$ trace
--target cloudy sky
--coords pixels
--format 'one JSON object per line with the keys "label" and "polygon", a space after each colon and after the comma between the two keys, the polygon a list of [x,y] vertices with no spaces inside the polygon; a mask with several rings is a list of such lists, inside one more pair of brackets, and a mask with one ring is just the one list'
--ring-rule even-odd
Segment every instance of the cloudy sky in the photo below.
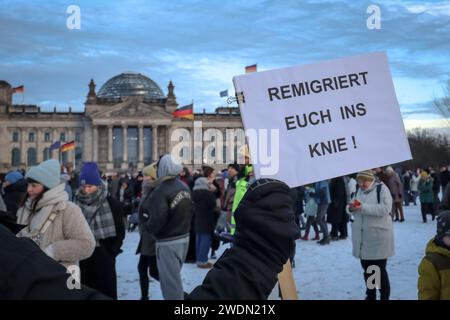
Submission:
{"label": "cloudy sky", "polygon": [[[25,85],[25,95],[15,94],[15,102],[35,104],[48,108],[83,110],[90,78],[94,78],[98,90],[110,78],[125,71],[139,72],[155,80],[166,94],[168,81],[173,80],[179,105],[187,104],[194,100],[196,111],[210,110],[227,103],[218,93],[226,89],[233,93],[232,76],[244,73],[244,67],[256,63],[259,71],[314,62],[374,51],[387,51],[397,95],[407,128],[413,126],[440,126],[444,124],[432,102],[434,98],[442,96],[445,83],[450,79],[450,1],[323,1],[319,0],[299,1],[263,1],[257,0],[235,1],[75,1],[0,1],[0,79],[6,80],[14,86]],[[366,25],[367,8],[372,3],[381,8],[381,30],[369,30]],[[81,8],[81,30],[70,30],[66,27],[67,9],[73,3]]]}

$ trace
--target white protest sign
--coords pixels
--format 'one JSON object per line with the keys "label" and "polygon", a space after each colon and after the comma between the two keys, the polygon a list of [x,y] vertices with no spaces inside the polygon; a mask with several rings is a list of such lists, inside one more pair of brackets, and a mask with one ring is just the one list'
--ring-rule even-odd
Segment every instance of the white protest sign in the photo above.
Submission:
{"label": "white protest sign", "polygon": [[411,159],[411,154],[393,85],[386,54],[379,52],[305,65],[242,75],[233,78],[243,122],[249,141],[251,158],[257,178],[268,177],[283,181],[293,187],[382,166],[400,162]]}

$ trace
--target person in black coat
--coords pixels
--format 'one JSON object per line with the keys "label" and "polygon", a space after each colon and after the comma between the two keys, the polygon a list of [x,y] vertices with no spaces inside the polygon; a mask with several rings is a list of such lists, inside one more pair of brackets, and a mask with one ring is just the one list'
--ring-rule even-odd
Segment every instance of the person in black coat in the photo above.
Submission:
{"label": "person in black coat", "polygon": [[124,180],[121,185],[120,189],[117,192],[116,199],[118,199],[121,204],[123,210],[124,216],[124,218],[128,217],[132,212],[133,206],[133,190],[131,186],[130,187],[130,182],[126,180]]}
{"label": "person in black coat", "polygon": [[214,231],[217,219],[217,215],[215,210],[216,206],[216,199],[214,194],[210,191],[208,182],[206,178],[202,177],[196,180],[193,190],[193,200],[195,215],[196,245],[196,256],[197,266],[200,268],[211,268],[212,264],[208,262],[208,255],[212,240],[212,235]]}
{"label": "person in black coat", "polygon": [[[202,284],[194,289],[186,298],[190,300],[200,300],[211,299],[218,300],[243,299],[260,300],[267,299],[278,280],[278,275],[287,261],[300,232],[294,221],[293,203],[289,195],[289,186],[279,181],[261,178],[250,186],[235,213],[237,225],[234,246],[226,250],[206,276]],[[108,298],[84,286],[79,290],[68,290],[67,285],[68,275],[63,267],[44,254],[31,240],[16,238],[13,233],[0,223],[0,265],[8,267],[0,269],[0,299],[71,299],[75,300],[106,299]]]}
{"label": "person in black coat", "polygon": [[26,197],[27,189],[27,183],[25,179],[20,172],[16,171],[8,173],[5,177],[5,181],[3,184],[3,188],[4,194],[3,199],[7,209],[7,212],[16,218],[17,211]]}
{"label": "person in black coat", "polygon": [[330,233],[331,239],[335,241],[341,239],[346,239],[348,235],[347,228],[347,216],[346,209],[347,200],[345,182],[343,177],[338,177],[332,179],[330,183],[330,190],[331,202],[328,208],[327,213],[327,222],[332,224],[332,228]]}
{"label": "person in black coat", "polygon": [[428,167],[428,171],[430,175],[433,180],[433,184],[432,187],[434,199],[433,210],[433,214],[436,215],[440,202],[439,194],[441,186],[440,172],[435,170],[433,167]]}
{"label": "person in black coat", "polygon": [[443,194],[447,186],[447,185],[450,181],[450,172],[448,167],[447,166],[443,166],[440,173],[440,179],[442,194]]}
{"label": "person in black coat", "polygon": [[86,285],[97,290],[113,299],[117,299],[116,259],[117,255],[121,253],[121,248],[125,234],[125,227],[122,208],[121,204],[115,199],[107,195],[106,185],[101,181],[96,162],[89,162],[84,163],[80,175],[80,189],[77,195],[77,201],[91,229],[96,241],[96,247],[91,257],[85,260],[80,261],[81,277],[81,282]]}
{"label": "person in black coat", "polygon": [[[222,189],[215,177],[216,176],[215,171],[212,167],[207,166],[203,166],[202,171],[203,169],[203,175],[208,181],[210,185],[210,188],[216,199],[216,202],[217,210],[220,210],[220,205],[217,205],[221,203],[222,193]],[[211,259],[216,259],[215,252],[219,249],[220,245],[220,241],[214,235],[214,227],[211,236]],[[219,214],[216,214],[215,217],[216,218],[215,225],[217,222],[218,217],[219,219]]]}
{"label": "person in black coat", "polygon": [[17,224],[15,219],[11,215],[6,213],[6,207],[1,196],[0,198],[0,300],[22,300],[26,299],[53,300],[101,300],[109,298],[94,290],[81,284],[76,290],[69,289],[68,283],[75,286],[75,280],[68,281],[70,276],[67,272],[66,268],[43,252],[35,242],[29,238],[23,237],[16,237],[17,233],[26,226]]}
{"label": "person in black coat", "polygon": [[147,228],[144,228],[145,219],[143,215],[145,210],[143,209],[149,206],[148,202],[154,189],[157,185],[156,163],[153,163],[143,168],[142,197],[138,210],[139,222],[139,228],[140,238],[136,254],[140,254],[138,265],[138,269],[141,292],[141,300],[149,300],[149,275],[159,281],[159,273],[157,265],[155,242],[153,235],[149,232]]}
{"label": "person in black coat", "polygon": [[188,296],[187,300],[225,300],[229,299],[248,300],[266,300],[278,281],[278,275],[289,258],[295,245],[295,240],[299,238],[300,231],[294,220],[293,202],[290,196],[290,189],[285,183],[270,179],[260,179],[251,184],[248,189],[235,212],[235,216],[237,228],[235,234],[234,245],[225,251],[208,273],[202,284],[194,289]]}

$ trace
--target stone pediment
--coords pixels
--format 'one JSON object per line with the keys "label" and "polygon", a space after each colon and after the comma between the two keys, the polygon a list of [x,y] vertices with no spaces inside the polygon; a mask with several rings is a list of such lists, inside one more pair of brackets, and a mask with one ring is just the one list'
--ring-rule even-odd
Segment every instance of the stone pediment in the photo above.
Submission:
{"label": "stone pediment", "polygon": [[106,108],[91,115],[92,118],[142,118],[165,119],[171,119],[172,115],[163,108],[163,107],[151,105],[145,103],[138,97],[131,97],[120,103],[114,106],[110,106]]}

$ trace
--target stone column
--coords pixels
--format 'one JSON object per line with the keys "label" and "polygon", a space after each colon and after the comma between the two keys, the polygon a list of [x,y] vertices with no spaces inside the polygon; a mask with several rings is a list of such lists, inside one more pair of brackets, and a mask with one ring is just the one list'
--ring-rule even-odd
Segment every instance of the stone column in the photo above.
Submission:
{"label": "stone column", "polygon": [[141,169],[143,168],[144,164],[144,131],[143,124],[140,123],[138,126],[138,141],[139,145],[138,156],[138,168]]}
{"label": "stone column", "polygon": [[20,162],[20,166],[27,166],[27,159],[26,140],[24,139],[27,139],[27,129],[25,128],[21,128],[20,131],[20,158],[21,156]]}
{"label": "stone column", "polygon": [[127,125],[125,124],[122,125],[123,143],[123,154],[122,169],[128,169],[128,154],[127,135]]}
{"label": "stone column", "polygon": [[152,153],[153,161],[157,161],[158,159],[159,154],[158,153],[158,138],[158,127],[157,125],[153,125],[152,128]]}
{"label": "stone column", "polygon": [[[59,131],[58,128],[53,128],[52,133],[51,145],[56,142],[59,141],[59,137],[58,135]],[[53,149],[50,153],[50,158],[55,159],[59,161],[59,149]]]}
{"label": "stone column", "polygon": [[38,164],[42,162],[43,160],[43,130],[45,129],[41,128],[37,128],[36,133],[36,151],[37,155],[36,159]]}
{"label": "stone column", "polygon": [[113,169],[113,142],[114,144],[113,137],[113,127],[112,125],[108,125],[108,161],[107,166],[106,164],[107,169]]}
{"label": "stone column", "polygon": [[170,126],[166,125],[168,126],[165,126],[165,151],[166,153],[170,153],[171,149],[170,136]]}
{"label": "stone column", "polygon": [[93,125],[93,161],[96,162],[98,161],[98,127],[97,125]]}

